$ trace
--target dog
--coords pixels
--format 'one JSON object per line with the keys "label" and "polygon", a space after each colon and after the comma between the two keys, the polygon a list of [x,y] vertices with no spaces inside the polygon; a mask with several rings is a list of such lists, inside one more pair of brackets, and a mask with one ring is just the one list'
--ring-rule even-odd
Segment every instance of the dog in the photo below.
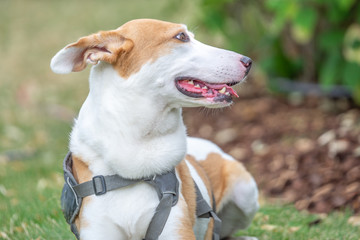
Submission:
{"label": "dog", "polygon": [[[232,86],[241,82],[246,78],[251,66],[251,59],[237,53],[209,46],[197,41],[185,25],[149,19],[138,19],[126,23],[116,30],[99,32],[79,39],[63,48],[52,58],[50,66],[55,73],[64,74],[81,71],[86,68],[87,64],[92,64],[89,82],[90,89],[89,94],[82,106],[71,133],[69,147],[72,157],[71,172],[78,183],[90,182],[96,176],[116,175],[126,179],[141,179],[161,175],[174,169],[179,186],[178,201],[171,209],[170,213],[158,239],[171,240],[211,239],[215,222],[210,218],[196,218],[196,185],[207,204],[216,207],[216,212],[222,223],[220,238],[226,239],[239,229],[244,229],[248,227],[259,207],[257,186],[252,176],[241,163],[222,151],[217,145],[204,139],[187,137],[182,117],[182,107],[200,107],[217,108],[229,106],[237,95]],[[133,185],[111,191],[101,195],[92,195],[84,197],[80,209],[75,219],[75,225],[81,239],[131,239],[138,240],[144,238],[160,198],[152,186],[142,181]]]}

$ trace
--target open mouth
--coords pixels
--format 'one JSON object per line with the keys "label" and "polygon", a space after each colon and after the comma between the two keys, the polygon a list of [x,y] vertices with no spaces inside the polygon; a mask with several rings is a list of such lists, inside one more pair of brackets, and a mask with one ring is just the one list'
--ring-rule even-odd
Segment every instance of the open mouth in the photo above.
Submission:
{"label": "open mouth", "polygon": [[230,87],[240,82],[222,83],[215,84],[206,82],[196,79],[188,77],[180,77],[175,80],[177,89],[182,93],[187,96],[195,98],[205,98],[210,100],[214,102],[221,102],[225,101],[228,102],[232,102],[232,96],[239,97],[235,91]]}

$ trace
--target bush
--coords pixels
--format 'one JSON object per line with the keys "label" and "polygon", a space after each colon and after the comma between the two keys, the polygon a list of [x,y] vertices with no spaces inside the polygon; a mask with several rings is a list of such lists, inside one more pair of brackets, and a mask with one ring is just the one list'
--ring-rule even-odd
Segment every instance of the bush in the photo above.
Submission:
{"label": "bush", "polygon": [[243,0],[201,0],[204,24],[209,28],[220,32],[225,35],[229,47],[236,51],[245,52],[251,57],[257,60],[261,67],[268,75],[270,80],[281,77],[298,81],[319,83],[324,90],[340,85],[347,87],[351,92],[354,99],[360,104],[360,1],[353,0]]}

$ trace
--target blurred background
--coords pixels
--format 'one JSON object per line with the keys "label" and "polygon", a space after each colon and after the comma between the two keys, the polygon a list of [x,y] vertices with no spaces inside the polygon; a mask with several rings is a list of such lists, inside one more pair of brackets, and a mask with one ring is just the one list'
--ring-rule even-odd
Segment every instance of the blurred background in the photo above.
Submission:
{"label": "blurred background", "polygon": [[89,68],[82,72],[65,75],[55,75],[49,68],[50,59],[61,48],[83,36],[102,30],[115,29],[127,21],[136,18],[153,18],[187,24],[198,40],[211,45],[236,51],[253,58],[254,64],[247,81],[236,89],[241,97],[230,108],[218,110],[198,109],[185,109],[184,116],[190,135],[211,139],[247,166],[259,184],[262,207],[251,228],[238,234],[257,236],[261,239],[359,239],[360,181],[360,0],[196,0],[138,0],[134,1],[116,0],[101,1],[9,0],[0,0],[0,233],[0,239],[74,239],[62,216],[59,199],[62,185],[62,161],[67,151],[68,139],[73,121],[88,93],[88,80]]}

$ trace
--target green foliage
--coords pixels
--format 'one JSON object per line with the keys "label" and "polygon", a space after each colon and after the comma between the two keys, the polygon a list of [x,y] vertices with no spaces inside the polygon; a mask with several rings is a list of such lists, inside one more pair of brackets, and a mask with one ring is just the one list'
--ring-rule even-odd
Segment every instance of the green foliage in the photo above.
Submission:
{"label": "green foliage", "polygon": [[318,82],[326,89],[339,85],[346,86],[353,94],[353,98],[360,104],[360,11],[360,1],[352,0],[262,0],[217,0],[201,0],[204,24],[211,29],[223,33],[230,48],[245,53],[256,60],[262,68],[271,78],[282,77],[299,81]]}

